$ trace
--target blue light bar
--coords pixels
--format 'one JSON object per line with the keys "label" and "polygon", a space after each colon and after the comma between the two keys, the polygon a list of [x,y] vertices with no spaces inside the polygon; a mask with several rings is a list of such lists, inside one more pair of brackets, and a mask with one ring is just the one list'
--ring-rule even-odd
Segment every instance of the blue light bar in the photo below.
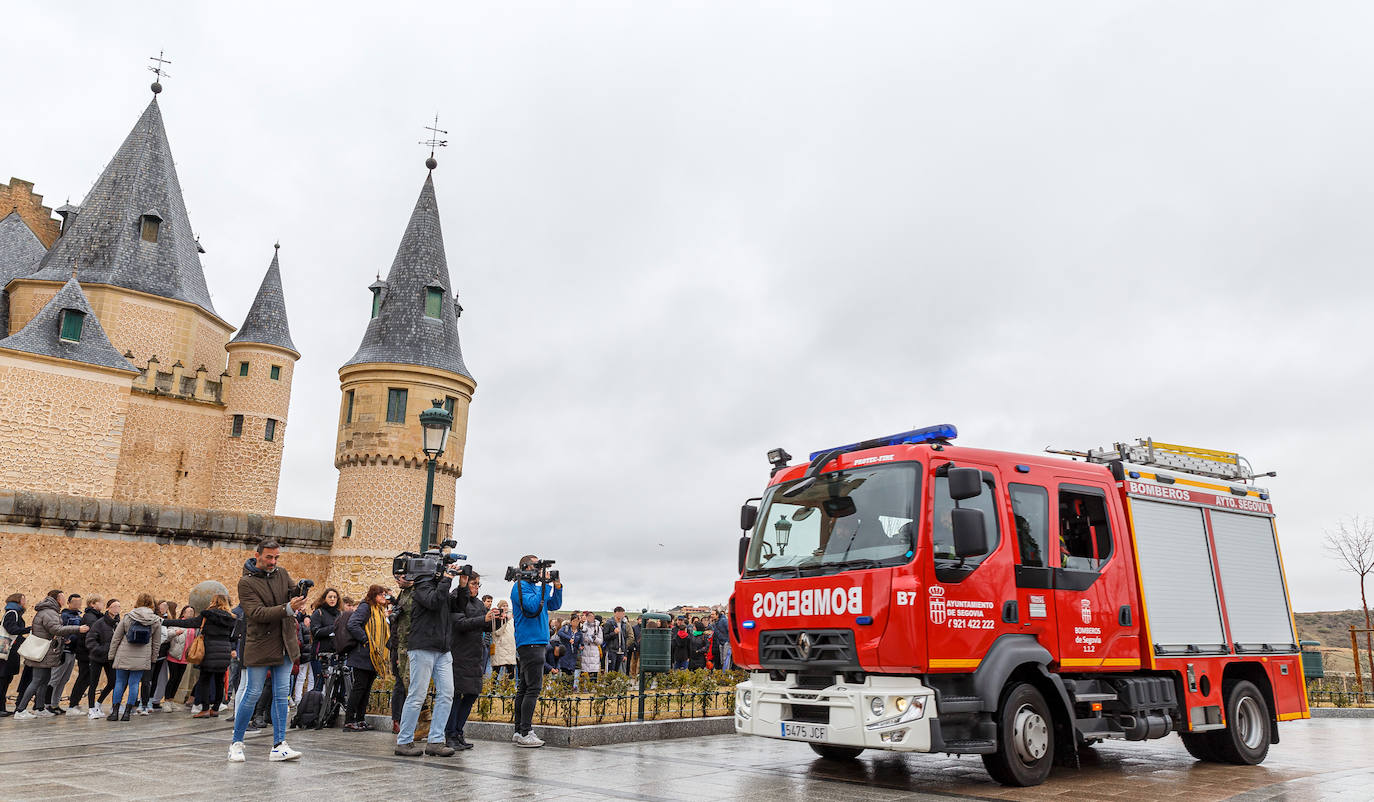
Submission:
{"label": "blue light bar", "polygon": [[755,629],[755,621],[751,620],[746,620],[741,622],[742,628],[747,629]]}
{"label": "blue light bar", "polygon": [[904,444],[913,444],[956,439],[958,430],[953,424],[941,424],[884,437],[877,438],[840,447],[825,449],[811,453],[809,459],[814,460],[821,455],[833,451],[849,452],[871,448]]}
{"label": "blue light bar", "polygon": [[858,616],[855,620],[856,624],[862,626],[871,625],[873,622],[873,618],[870,616],[864,615],[866,616]]}

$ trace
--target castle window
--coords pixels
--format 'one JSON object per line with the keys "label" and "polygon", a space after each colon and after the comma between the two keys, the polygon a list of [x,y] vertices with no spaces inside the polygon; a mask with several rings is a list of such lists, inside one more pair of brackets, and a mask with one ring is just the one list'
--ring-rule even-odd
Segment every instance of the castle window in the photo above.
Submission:
{"label": "castle window", "polygon": [[143,215],[140,219],[140,235],[142,240],[154,243],[158,242],[158,237],[161,220],[159,216],[153,213]]}
{"label": "castle window", "polygon": [[353,419],[354,401],[354,390],[350,390],[345,393],[346,399],[346,403],[345,424],[351,424]]}
{"label": "castle window", "polygon": [[273,441],[275,438],[275,432],[277,421],[270,418],[266,420],[264,435],[264,441]]}
{"label": "castle window", "polygon": [[372,290],[373,295],[371,311],[371,317],[376,318],[379,312],[382,297],[380,287],[374,287]]}
{"label": "castle window", "polygon": [[443,288],[437,287],[427,287],[425,315],[431,318],[442,318],[442,303],[444,292]]}
{"label": "castle window", "polygon": [[280,380],[281,367],[276,365],[272,365],[270,371],[270,378],[273,380]]}
{"label": "castle window", "polygon": [[240,414],[233,415],[231,437],[237,438],[242,436],[243,425],[244,421],[244,416]]}
{"label": "castle window", "polygon": [[60,339],[69,342],[80,342],[84,321],[84,312],[74,309],[63,309],[60,314]]}
{"label": "castle window", "polygon": [[452,419],[454,412],[456,403],[456,399],[451,396],[446,396],[443,407]]}
{"label": "castle window", "polygon": [[404,423],[405,419],[408,391],[404,389],[388,388],[387,422],[392,423]]}
{"label": "castle window", "polygon": [[249,368],[249,362],[239,362],[239,370],[238,374],[240,377],[244,377],[248,376]]}
{"label": "castle window", "polygon": [[345,519],[344,524],[344,531],[342,535],[344,538],[348,538],[352,536],[353,527],[353,523],[352,519]]}

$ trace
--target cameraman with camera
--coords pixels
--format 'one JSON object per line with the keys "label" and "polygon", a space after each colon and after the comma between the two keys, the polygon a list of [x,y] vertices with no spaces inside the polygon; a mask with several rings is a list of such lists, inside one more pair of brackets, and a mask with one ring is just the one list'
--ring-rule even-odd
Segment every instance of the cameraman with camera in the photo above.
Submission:
{"label": "cameraman with camera", "polygon": [[507,568],[506,581],[515,583],[511,595],[511,605],[513,609],[518,669],[518,686],[515,701],[517,719],[513,741],[517,746],[533,748],[542,746],[544,742],[532,731],[532,720],[539,695],[542,689],[543,671],[549,634],[548,612],[562,606],[562,585],[557,571],[549,570],[554,561],[541,561],[534,555],[526,555],[520,561],[519,570]]}
{"label": "cameraman with camera", "polygon": [[[407,641],[408,673],[407,691],[394,753],[400,756],[425,755],[447,757],[454,755],[456,750],[446,744],[445,729],[448,722],[453,696],[453,665],[450,653],[451,639],[451,615],[458,604],[450,594],[454,578],[464,571],[450,559],[455,555],[447,554],[440,558],[433,552],[417,560],[407,560],[406,579],[414,579]],[[426,747],[414,743],[415,730],[432,679],[436,691]],[[467,590],[462,590],[461,604],[466,610]],[[467,576],[459,582],[465,586]],[[423,573],[414,574],[417,568]],[[452,541],[444,541],[444,547]]]}

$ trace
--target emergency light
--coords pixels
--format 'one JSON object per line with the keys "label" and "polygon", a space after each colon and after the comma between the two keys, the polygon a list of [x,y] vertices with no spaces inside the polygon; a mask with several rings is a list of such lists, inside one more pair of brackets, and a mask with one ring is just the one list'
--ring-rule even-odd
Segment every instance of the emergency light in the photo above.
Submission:
{"label": "emergency light", "polygon": [[941,424],[843,446],[812,452],[809,459],[814,460],[823,454],[834,452],[845,453],[864,449],[905,444],[915,444],[951,440],[957,437],[957,428],[951,424]]}

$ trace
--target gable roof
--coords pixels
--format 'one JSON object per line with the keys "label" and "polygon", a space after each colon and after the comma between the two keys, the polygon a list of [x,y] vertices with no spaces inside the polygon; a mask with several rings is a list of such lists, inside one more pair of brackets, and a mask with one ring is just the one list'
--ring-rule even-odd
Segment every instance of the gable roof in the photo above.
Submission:
{"label": "gable roof", "polygon": [[229,343],[254,343],[271,345],[287,349],[299,355],[290,335],[283,290],[281,282],[278,253],[274,252],[273,258],[243,324]]}
{"label": "gable roof", "polygon": [[[0,349],[39,355],[124,371],[135,375],[140,372],[114,349],[89,304],[74,275],[45,306],[17,333],[0,340]],[[65,341],[59,337],[60,314],[65,309],[75,309],[85,314],[80,342]]]}
{"label": "gable roof", "polygon": [[[358,351],[345,365],[381,362],[419,365],[445,370],[471,378],[462,356],[457,327],[458,306],[449,276],[432,173],[425,180],[383,288],[374,285],[383,295],[376,317],[370,320]],[[429,318],[425,314],[427,292],[432,286],[442,290],[441,318]]]}
{"label": "gable roof", "polygon": [[[215,314],[187,213],[157,99],[152,100],[80,205],[80,213],[44,257],[33,278],[63,282],[75,267],[82,282],[108,284],[195,304],[211,314]],[[140,236],[140,217],[153,213],[162,219],[156,242],[145,242]]]}

